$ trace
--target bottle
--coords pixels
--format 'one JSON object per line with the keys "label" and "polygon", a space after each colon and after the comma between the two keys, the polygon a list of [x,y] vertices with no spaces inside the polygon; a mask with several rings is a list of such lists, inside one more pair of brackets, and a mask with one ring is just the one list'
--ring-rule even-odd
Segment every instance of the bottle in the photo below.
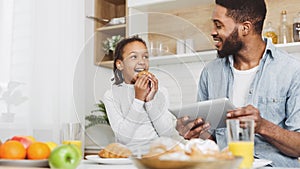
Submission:
{"label": "bottle", "polygon": [[291,34],[289,32],[289,28],[287,22],[287,13],[284,9],[281,13],[281,24],[279,28],[279,43],[281,43],[285,44],[291,42],[290,37]]}
{"label": "bottle", "polygon": [[298,14],[294,17],[293,30],[293,36],[294,42],[300,42],[300,12],[298,12]]}
{"label": "bottle", "polygon": [[268,38],[270,38],[271,39],[273,44],[277,44],[278,42],[278,37],[276,33],[274,28],[273,27],[271,22],[268,22],[265,29],[264,29],[263,33],[263,37]]}

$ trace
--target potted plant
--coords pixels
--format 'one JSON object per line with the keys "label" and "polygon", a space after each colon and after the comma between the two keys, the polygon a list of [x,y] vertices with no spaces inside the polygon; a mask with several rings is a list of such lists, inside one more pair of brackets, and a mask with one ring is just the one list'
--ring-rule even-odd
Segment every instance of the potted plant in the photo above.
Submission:
{"label": "potted plant", "polygon": [[118,42],[124,38],[120,35],[115,35],[111,37],[106,39],[107,40],[103,41],[103,49],[105,53],[109,58],[111,61],[113,58],[113,53]]}
{"label": "potted plant", "polygon": [[85,126],[86,131],[85,134],[86,135],[85,140],[85,146],[87,147],[91,146],[95,147],[103,147],[109,144],[110,143],[114,142],[114,134],[109,124],[109,122],[104,104],[100,99],[99,102],[95,104],[96,109],[91,111],[91,113],[84,118],[87,122]]}
{"label": "potted plant", "polygon": [[6,107],[6,112],[2,112],[1,119],[4,122],[13,122],[14,120],[15,113],[11,112],[11,107],[14,106],[12,105],[17,106],[24,102],[28,99],[27,97],[23,96],[21,91],[16,89],[22,84],[22,83],[14,81],[10,81],[7,85],[7,87],[4,91],[0,86],[0,95],[1,93],[0,101],[2,101],[5,103]]}
{"label": "potted plant", "polygon": [[[96,109],[91,111],[91,114],[86,116],[85,119],[86,120],[90,122],[85,126],[86,129],[90,127],[94,126],[98,124],[108,124],[109,126],[109,121],[107,115],[104,103],[100,100],[99,99],[99,103],[97,103],[94,105],[98,108]],[[101,113],[98,115],[94,114],[92,114],[96,112],[97,112]]]}

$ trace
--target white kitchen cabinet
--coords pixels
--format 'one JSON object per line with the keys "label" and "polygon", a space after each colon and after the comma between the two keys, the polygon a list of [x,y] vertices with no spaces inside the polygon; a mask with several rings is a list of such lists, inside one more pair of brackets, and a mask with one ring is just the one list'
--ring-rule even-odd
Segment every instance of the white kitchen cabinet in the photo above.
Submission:
{"label": "white kitchen cabinet", "polygon": [[[212,23],[210,19],[215,0],[150,0],[127,0],[126,8],[127,12],[126,35],[130,36],[138,34],[148,43],[149,50],[152,50],[151,43],[155,43],[157,42],[168,47],[165,52],[160,52],[160,56],[150,57],[150,62],[151,66],[203,61],[207,61],[216,58],[216,53],[210,33]],[[290,25],[292,22],[293,15],[297,13],[299,9],[297,8],[300,4],[300,0],[285,0],[278,2],[274,2],[271,0],[267,0],[267,5],[268,11],[266,21],[272,21],[276,27],[279,27],[280,10],[288,10],[288,21]],[[178,40],[193,40],[192,53],[177,54],[176,47]],[[299,43],[277,44],[278,47],[291,53],[300,53],[300,43]],[[112,68],[112,61],[104,61],[101,65]]]}

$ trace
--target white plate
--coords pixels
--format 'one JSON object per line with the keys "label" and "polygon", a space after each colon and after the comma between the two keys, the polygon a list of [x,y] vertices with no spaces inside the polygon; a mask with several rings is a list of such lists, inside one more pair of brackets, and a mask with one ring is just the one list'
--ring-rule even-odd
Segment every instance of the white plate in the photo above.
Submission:
{"label": "white plate", "polygon": [[104,148],[103,146],[86,146],[85,149],[88,150],[100,150]]}
{"label": "white plate", "polygon": [[266,166],[267,165],[272,163],[272,161],[264,159],[254,159],[253,167],[252,168],[254,169]]}
{"label": "white plate", "polygon": [[95,163],[110,164],[131,164],[132,162],[130,158],[102,158],[97,155],[89,155],[85,156],[86,159],[90,161],[97,162]]}
{"label": "white plate", "polygon": [[47,159],[43,160],[14,160],[4,159],[0,159],[0,166],[14,166],[31,167],[47,167],[49,166],[48,161]]}

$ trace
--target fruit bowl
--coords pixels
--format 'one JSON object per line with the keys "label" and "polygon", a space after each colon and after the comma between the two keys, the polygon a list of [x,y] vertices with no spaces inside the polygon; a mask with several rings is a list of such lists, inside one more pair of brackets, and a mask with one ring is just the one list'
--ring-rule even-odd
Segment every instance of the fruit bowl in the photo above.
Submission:
{"label": "fruit bowl", "polygon": [[242,160],[242,157],[235,157],[234,159],[230,160],[211,159],[199,160],[184,160],[180,161],[176,160],[161,160],[157,158],[139,158],[135,156],[132,156],[131,158],[135,166],[140,169],[183,169],[181,168],[190,169],[199,169],[197,168],[206,169],[234,169],[238,168],[238,167]]}

